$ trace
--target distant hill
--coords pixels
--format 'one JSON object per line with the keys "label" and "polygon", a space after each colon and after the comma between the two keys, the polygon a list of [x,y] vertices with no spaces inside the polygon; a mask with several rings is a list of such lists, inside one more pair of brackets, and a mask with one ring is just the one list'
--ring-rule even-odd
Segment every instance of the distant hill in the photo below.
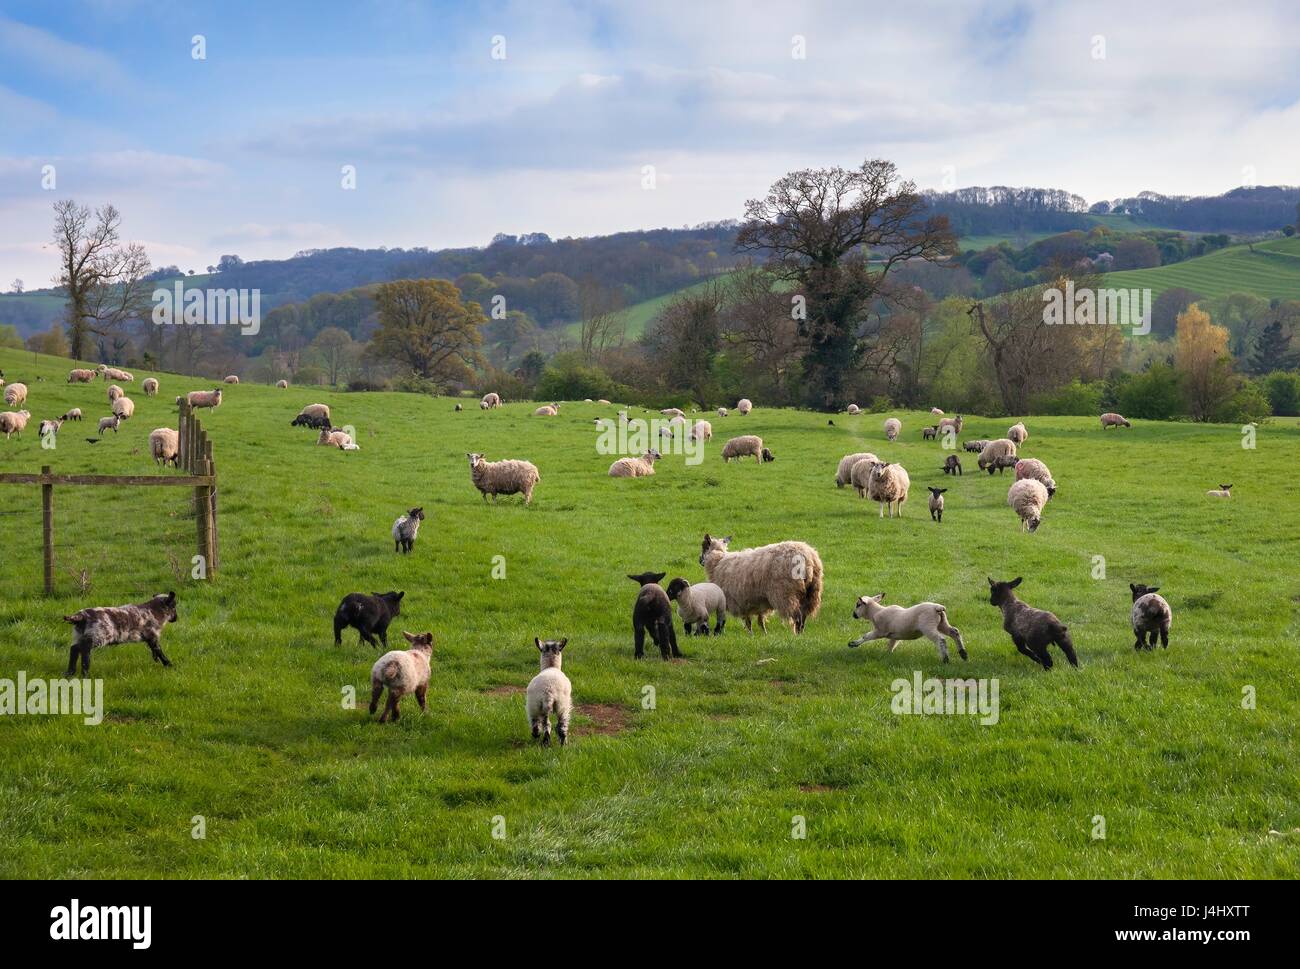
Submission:
{"label": "distant hill", "polygon": [[1175,264],[1147,269],[1110,272],[1103,277],[1106,286],[1116,288],[1150,288],[1156,296],[1165,290],[1177,287],[1184,288],[1208,297],[1224,296],[1236,292],[1244,292],[1270,299],[1300,299],[1300,237],[1253,244],[1234,246]]}

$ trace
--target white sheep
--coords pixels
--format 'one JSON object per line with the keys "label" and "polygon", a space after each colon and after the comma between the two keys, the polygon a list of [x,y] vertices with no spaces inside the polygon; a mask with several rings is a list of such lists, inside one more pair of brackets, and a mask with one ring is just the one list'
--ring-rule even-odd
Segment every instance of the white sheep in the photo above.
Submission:
{"label": "white sheep", "polygon": [[303,407],[291,423],[291,426],[311,426],[311,422],[323,422],[327,424],[331,421],[331,413],[328,405],[321,403],[313,403]]}
{"label": "white sheep", "polygon": [[847,644],[851,647],[857,647],[868,641],[883,639],[888,641],[887,651],[893,653],[899,641],[916,639],[923,636],[935,643],[942,661],[946,664],[950,660],[944,636],[950,636],[956,643],[959,655],[965,661],[968,656],[959,630],[948,623],[945,606],[932,602],[924,602],[908,607],[882,605],[883,592],[873,596],[860,596],[853,612],[854,618],[870,620],[873,627],[871,631]]}
{"label": "white sheep", "polygon": [[719,407],[717,411],[719,417],[725,418],[728,414],[728,411],[726,407]]}
{"label": "white sheep", "polygon": [[67,383],[85,383],[92,382],[100,373],[96,370],[79,369],[75,368],[69,371]]}
{"label": "white sheep", "polygon": [[28,394],[28,388],[24,383],[18,382],[14,382],[4,387],[4,401],[7,406],[14,407],[19,407],[26,402]]}
{"label": "white sheep", "polygon": [[708,441],[712,439],[713,432],[711,422],[701,419],[695,421],[688,435],[689,439],[699,441]]}
{"label": "white sheep", "polygon": [[1023,422],[1020,422],[1010,427],[1007,434],[1007,439],[1012,441],[1018,446],[1022,445],[1029,435],[1026,427]]}
{"label": "white sheep", "polygon": [[940,434],[942,434],[950,427],[953,434],[960,434],[964,425],[964,421],[962,416],[959,412],[954,418],[941,417],[936,426]]}
{"label": "white sheep", "polygon": [[540,672],[529,682],[526,693],[526,711],[533,738],[542,740],[543,745],[550,745],[550,715],[554,713],[556,720],[556,732],[560,745],[566,745],[572,711],[572,688],[570,680],[562,671],[562,652],[567,642],[567,638],[556,641],[545,641],[535,638],[534,642],[540,654]]}
{"label": "white sheep", "polygon": [[746,398],[741,398],[736,405],[736,410],[743,416],[749,414],[753,407],[752,402]]}
{"label": "white sheep", "polygon": [[108,387],[106,391],[108,403],[111,404],[118,399],[126,395],[125,394],[121,387],[114,384]]}
{"label": "white sheep", "polygon": [[369,713],[374,715],[384,689],[388,688],[388,700],[379,722],[383,723],[390,719],[395,723],[399,718],[398,701],[407,693],[414,693],[422,713],[426,708],[426,695],[431,673],[431,655],[433,640],[431,631],[416,635],[403,630],[403,635],[411,645],[410,649],[390,651],[381,656],[372,666],[371,677],[372,690]]}
{"label": "white sheep", "polygon": [[795,634],[801,633],[807,621],[815,617],[820,610],[823,582],[823,566],[817,551],[805,542],[789,541],[733,552],[727,550],[732,537],[716,538],[705,534],[699,560],[711,582],[719,586],[725,594],[728,613],[744,618],[747,631],[752,631],[752,619],[757,618],[761,630],[766,631],[766,616],[775,611],[789,623]]}
{"label": "white sheep", "polygon": [[868,454],[854,463],[849,472],[849,481],[859,498],[867,497],[871,477],[874,470],[874,466],[880,462],[876,456]]}
{"label": "white sheep", "polygon": [[942,417],[944,415],[944,411],[942,409],[935,407],[930,408],[930,413],[934,416]]}
{"label": "white sheep", "polygon": [[480,408],[484,410],[493,409],[497,408],[501,406],[501,398],[496,392],[489,392],[480,400]]}
{"label": "white sheep", "polygon": [[18,434],[21,438],[21,433],[25,428],[31,416],[28,410],[15,411],[0,413],[0,433],[4,433],[6,440],[13,434]]}
{"label": "white sheep", "polygon": [[1032,479],[1037,480],[1046,487],[1049,498],[1055,495],[1056,484],[1047,465],[1039,459],[1019,459],[1014,466],[1016,480]]}
{"label": "white sheep", "polygon": [[321,428],[317,441],[317,445],[336,447],[341,450],[359,450],[359,447],[348,433],[340,429],[332,428]]}
{"label": "white sheep", "polygon": [[855,403],[850,403],[847,408],[847,414],[854,416],[859,414],[860,410],[859,406]]}
{"label": "white sheep", "polygon": [[850,476],[853,466],[860,461],[867,460],[874,462],[878,460],[877,456],[870,452],[857,452],[843,456],[838,465],[835,480],[836,487],[841,488],[850,483]]}
{"label": "white sheep", "polygon": [[611,401],[607,399],[601,398],[596,401],[597,404],[607,406],[611,406]]}
{"label": "white sheep", "polygon": [[126,382],[130,382],[134,381],[134,376],[128,372],[101,364],[98,368],[99,373],[106,379],[119,380]]}
{"label": "white sheep", "polygon": [[889,418],[884,421],[883,427],[886,439],[892,442],[896,440],[901,432],[902,428],[901,421],[895,418]]}
{"label": "white sheep", "polygon": [[229,385],[240,384],[240,378],[236,375],[229,375],[224,378],[223,382]]}
{"label": "white sheep", "polygon": [[553,403],[539,407],[533,412],[533,416],[558,416],[559,403]]}
{"label": "white sheep", "polygon": [[118,431],[120,420],[118,416],[114,415],[109,417],[101,418],[98,423],[98,435],[102,437],[105,430],[113,430],[116,435]]}
{"label": "white sheep", "polygon": [[709,616],[714,615],[714,635],[721,635],[725,629],[726,597],[721,587],[709,581],[692,585],[686,579],[677,577],[668,584],[666,591],[669,599],[677,602],[679,616],[683,623],[685,634],[709,635]]}
{"label": "white sheep", "polygon": [[1103,430],[1109,427],[1123,427],[1128,428],[1132,426],[1130,422],[1121,415],[1113,412],[1110,412],[1100,415],[1100,422]]}
{"label": "white sheep", "polygon": [[728,463],[734,458],[738,459],[753,456],[757,463],[774,461],[775,457],[770,450],[765,447],[761,438],[755,435],[744,435],[729,440],[724,444],[721,454],[724,461]]}
{"label": "white sheep", "polygon": [[170,464],[177,467],[179,451],[179,440],[177,430],[169,427],[161,427],[153,430],[149,436],[150,452],[156,463],[163,466]]}
{"label": "white sheep", "polygon": [[1035,532],[1041,523],[1041,516],[1049,497],[1047,489],[1040,481],[1030,478],[1014,481],[1008,492],[1007,504],[1015,510],[1021,521],[1021,529]]}
{"label": "white sheep", "polygon": [[83,414],[80,408],[70,408],[60,419],[60,421],[75,421],[80,422],[83,418]]}
{"label": "white sheep", "polygon": [[[191,408],[216,408],[220,406],[223,392],[219,387],[211,391],[192,391],[185,395],[183,399],[187,402]],[[178,405],[183,398],[177,397]]]}
{"label": "white sheep", "polygon": [[123,396],[112,401],[111,411],[122,420],[126,420],[132,417],[134,413],[134,403],[129,397]]}
{"label": "white sheep", "polygon": [[285,379],[281,379],[276,382],[275,387],[278,389],[287,389],[289,386],[289,382]]}
{"label": "white sheep", "polygon": [[142,390],[147,397],[153,397],[157,395],[160,386],[159,381],[155,378],[150,377],[145,379],[142,383]]}
{"label": "white sheep", "polygon": [[607,474],[611,477],[630,478],[655,475],[654,463],[663,456],[656,450],[647,450],[641,457],[623,457],[612,463]]}
{"label": "white sheep", "polygon": [[1219,498],[1231,498],[1231,493],[1232,484],[1220,484],[1218,489],[1207,490],[1206,495]]}
{"label": "white sheep", "polygon": [[867,488],[867,496],[880,504],[880,517],[885,517],[885,507],[889,507],[889,517],[902,516],[902,506],[906,502],[910,485],[910,477],[901,464],[893,463],[884,463],[877,461],[872,466]]}
{"label": "white sheep", "polygon": [[1015,443],[1009,439],[1004,438],[991,441],[983,448],[977,461],[980,470],[986,470],[991,476],[996,469],[1001,473],[1008,467],[1014,468],[1017,458],[1017,448]]}
{"label": "white sheep", "polygon": [[490,494],[494,503],[498,494],[510,495],[520,493],[524,495],[526,505],[530,505],[533,490],[541,478],[537,467],[528,461],[508,459],[489,463],[481,453],[467,453],[473,484],[481,493],[485,502]]}
{"label": "white sheep", "polygon": [[685,413],[681,409],[673,407],[660,410],[660,415],[676,418],[685,418]]}

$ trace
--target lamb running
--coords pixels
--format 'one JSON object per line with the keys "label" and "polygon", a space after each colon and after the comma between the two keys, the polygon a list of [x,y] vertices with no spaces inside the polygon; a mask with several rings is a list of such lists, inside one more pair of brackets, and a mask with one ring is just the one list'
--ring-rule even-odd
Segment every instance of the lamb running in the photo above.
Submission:
{"label": "lamb running", "polygon": [[709,635],[709,616],[713,613],[715,622],[714,635],[721,635],[725,626],[726,602],[725,594],[719,586],[709,582],[690,584],[686,579],[678,577],[670,582],[666,590],[669,599],[677,602],[679,616],[682,620],[685,635]]}
{"label": "lamb running", "polygon": [[1132,627],[1136,638],[1135,649],[1140,651],[1144,649],[1151,650],[1155,648],[1158,634],[1163,648],[1168,648],[1168,641],[1172,620],[1172,611],[1167,601],[1161,596],[1156,594],[1160,587],[1149,587],[1143,584],[1129,584],[1133,603],[1130,616]]}
{"label": "lamb running", "polygon": [[351,626],[359,631],[359,642],[365,642],[378,649],[381,644],[387,649],[386,631],[392,620],[398,616],[404,592],[396,591],[382,594],[351,593],[344,597],[337,609],[334,618],[334,642],[336,646],[342,645],[341,634],[343,629]]}
{"label": "lamb running", "polygon": [[567,643],[567,639],[542,641],[535,637],[534,643],[540,654],[540,672],[529,682],[526,693],[526,710],[533,738],[538,739],[547,747],[550,743],[550,715],[554,713],[556,720],[556,733],[561,746],[566,745],[572,709],[572,693],[571,682],[562,671],[562,652]]}
{"label": "lamb running", "polygon": [[111,429],[116,434],[118,431],[120,420],[119,416],[115,414],[109,417],[101,418],[98,423],[98,433],[101,438],[105,431]]}
{"label": "lamb running", "polygon": [[411,553],[419,531],[420,523],[426,518],[422,507],[415,507],[397,518],[392,526],[391,533],[395,543],[395,552]]}
{"label": "lamb running", "polygon": [[873,629],[847,645],[857,647],[868,641],[883,639],[888,641],[887,651],[893,653],[899,641],[916,639],[924,636],[936,644],[942,662],[949,663],[949,657],[945,636],[950,636],[957,645],[959,655],[965,662],[968,656],[959,630],[948,623],[944,605],[932,602],[924,602],[908,607],[882,605],[883,592],[873,596],[860,596],[855,605],[852,617],[871,621]]}
{"label": "lamb running", "polygon": [[377,709],[379,700],[386,687],[388,691],[388,700],[378,722],[397,721],[401,715],[397,704],[405,694],[414,693],[422,713],[426,710],[426,695],[431,673],[432,632],[413,634],[403,631],[403,635],[411,645],[408,650],[396,650],[385,653],[372,665],[371,678],[372,689],[369,712],[373,716]]}
{"label": "lamb running", "polygon": [[930,497],[928,501],[928,507],[933,521],[941,524],[944,508],[944,501],[943,494],[949,489],[943,488],[927,487],[930,493]]}
{"label": "lamb running", "polygon": [[1003,616],[1003,628],[1012,638],[1018,651],[1048,670],[1052,668],[1052,661],[1047,649],[1048,644],[1056,643],[1072,666],[1078,667],[1078,661],[1068,629],[1053,613],[1032,607],[1018,599],[1013,590],[1021,584],[1022,576],[1008,582],[996,581],[989,577],[990,604],[1001,609]]}
{"label": "lamb running", "polygon": [[83,676],[89,672],[91,651],[102,647],[133,642],[143,642],[149,646],[154,661],[167,666],[173,665],[161,649],[160,640],[161,631],[166,624],[177,620],[175,592],[155,596],[143,603],[111,607],[92,607],[64,617],[64,621],[73,625],[75,630],[66,676],[74,676],[79,656]]}
{"label": "lamb running", "polygon": [[659,647],[663,660],[681,657],[675,634],[669,597],[663,588],[658,585],[666,573],[645,572],[637,575],[628,574],[628,578],[638,583],[641,587],[634,604],[633,614],[634,640],[634,656],[638,659],[643,658],[645,634],[649,631],[652,641]]}

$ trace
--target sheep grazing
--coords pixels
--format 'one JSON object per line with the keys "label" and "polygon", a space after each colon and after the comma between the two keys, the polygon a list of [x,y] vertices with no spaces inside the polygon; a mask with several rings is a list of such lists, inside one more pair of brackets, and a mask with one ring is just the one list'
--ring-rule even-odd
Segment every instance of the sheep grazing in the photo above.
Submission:
{"label": "sheep grazing", "polygon": [[108,402],[110,405],[115,401],[125,395],[124,391],[118,386],[114,384],[109,386],[106,390]]}
{"label": "sheep grazing", "polygon": [[924,636],[936,644],[942,662],[949,663],[949,657],[945,636],[951,637],[957,646],[959,656],[965,661],[968,656],[959,630],[948,623],[945,606],[932,602],[924,602],[908,607],[882,605],[883,592],[873,596],[860,596],[852,613],[855,619],[865,619],[873,623],[871,631],[848,643],[848,647],[857,647],[869,641],[883,639],[888,641],[887,651],[893,653],[899,641],[916,639]]}
{"label": "sheep grazing", "polygon": [[886,439],[892,442],[896,440],[901,432],[902,428],[901,421],[895,418],[889,418],[884,421],[883,428]]}
{"label": "sheep grazing", "polygon": [[1007,435],[1007,439],[1011,440],[1018,446],[1022,445],[1029,435],[1026,427],[1022,421],[1009,428]]}
{"label": "sheep grazing", "polygon": [[770,450],[765,447],[761,438],[754,435],[745,435],[728,440],[724,445],[721,454],[723,461],[729,463],[733,458],[740,459],[752,456],[758,463],[775,461],[775,457]]}
{"label": "sheep grazing", "polygon": [[694,424],[688,434],[689,440],[702,441],[711,441],[713,434],[712,423],[706,420],[698,419]]}
{"label": "sheep grazing", "polygon": [[843,456],[837,467],[835,482],[837,488],[842,488],[851,481],[851,470],[860,461],[874,461],[878,460],[877,456],[869,452],[857,452]]}
{"label": "sheep grazing", "polygon": [[954,454],[948,456],[945,460],[942,470],[945,475],[950,474],[961,476],[963,473],[962,465],[958,456]]}
{"label": "sheep grazing", "polygon": [[1045,486],[1049,498],[1053,497],[1056,491],[1056,484],[1046,464],[1038,459],[1019,459],[1014,466],[1016,481],[1030,479],[1039,481]]}
{"label": "sheep grazing", "polygon": [[98,434],[101,438],[106,430],[113,430],[115,434],[119,431],[120,418],[116,415],[108,417],[101,418],[98,423]]}
{"label": "sheep grazing", "polygon": [[463,407],[460,403],[456,403],[454,407],[454,412],[459,413],[463,411]]}
{"label": "sheep grazing", "polygon": [[963,450],[967,452],[978,453],[982,452],[992,441],[984,439],[965,441],[963,445]]}
{"label": "sheep grazing", "polygon": [[533,412],[533,416],[558,416],[559,403],[553,403],[539,407]]}
{"label": "sheep grazing", "polygon": [[561,746],[566,745],[572,709],[572,695],[571,682],[562,671],[562,652],[567,643],[567,639],[543,641],[535,638],[534,643],[540,654],[540,671],[529,683],[526,693],[526,709],[532,735],[535,740],[540,739],[543,745],[550,746],[550,716],[554,713],[556,720],[556,734]]}
{"label": "sheep grazing", "polygon": [[288,381],[284,379],[281,379],[276,382],[275,387],[278,389],[288,389],[289,385]]}
{"label": "sheep grazing", "polygon": [[977,463],[980,470],[987,470],[990,477],[996,469],[1000,473],[1008,467],[1014,468],[1017,459],[1017,449],[1015,443],[1008,439],[1000,439],[989,442],[981,452]]}
{"label": "sheep grazing", "polygon": [[1049,498],[1048,490],[1040,481],[1030,478],[1014,481],[1009,490],[1007,496],[1007,504],[1015,510],[1021,521],[1021,529],[1034,533],[1041,523],[1043,509]]}
{"label": "sheep grazing", "polygon": [[130,419],[134,413],[134,402],[128,397],[122,396],[113,401],[111,408],[113,414],[123,420]]}
{"label": "sheep grazing", "polygon": [[145,379],[142,383],[142,390],[147,397],[155,397],[160,389],[159,381],[155,378],[150,377]]}
{"label": "sheep grazing", "polygon": [[930,440],[937,439],[938,433],[938,426],[932,426],[923,428],[923,440]]}
{"label": "sheep grazing", "polygon": [[889,517],[902,516],[902,506],[907,499],[911,479],[901,464],[876,462],[872,465],[867,488],[867,497],[880,504],[880,517],[884,517],[886,508],[889,507]]}
{"label": "sheep grazing", "polygon": [[1022,576],[1009,582],[996,581],[989,576],[990,604],[1001,609],[1003,616],[1003,628],[1012,638],[1018,651],[1048,670],[1053,664],[1046,647],[1053,643],[1060,648],[1072,666],[1078,667],[1078,661],[1068,629],[1053,613],[1032,607],[1018,599],[1013,590],[1021,584]]}
{"label": "sheep grazing", "polygon": [[223,379],[223,383],[230,385],[240,384],[240,378],[236,375],[228,375]]}
{"label": "sheep grazing", "polygon": [[675,634],[669,597],[663,588],[658,585],[666,573],[645,572],[637,575],[628,574],[628,578],[638,583],[641,587],[633,607],[634,655],[637,659],[643,658],[645,636],[648,631],[654,644],[659,647],[663,660],[681,657]]}
{"label": "sheep grazing", "polygon": [[316,445],[336,447],[341,450],[347,451],[360,449],[351,436],[344,429],[330,428],[321,428]]}
{"label": "sheep grazing", "polygon": [[929,412],[934,416],[942,417],[944,415],[944,411],[936,407],[932,407]]}
{"label": "sheep grazing", "polygon": [[1231,498],[1231,493],[1232,484],[1220,484],[1218,489],[1207,490],[1206,495],[1219,498]]}
{"label": "sheep grazing", "polygon": [[944,508],[944,501],[943,494],[949,489],[943,488],[927,487],[930,494],[928,501],[928,507],[933,521],[941,524]]}
{"label": "sheep grazing", "polygon": [[83,414],[80,408],[72,408],[59,418],[60,422],[73,421],[80,422],[83,418]]}
{"label": "sheep grazing", "polygon": [[641,457],[625,457],[617,460],[609,467],[608,476],[618,478],[631,478],[655,475],[654,463],[662,457],[659,451],[651,449],[646,451]]}
{"label": "sheep grazing", "polygon": [[500,407],[502,402],[500,396],[494,392],[488,392],[480,401],[480,408],[484,410],[493,409]]}
{"label": "sheep grazing", "polygon": [[960,434],[964,425],[962,414],[958,414],[952,418],[941,418],[936,426],[942,434],[946,429],[951,428],[954,434]]}
{"label": "sheep grazing", "polygon": [[337,609],[334,618],[334,642],[336,646],[342,645],[341,634],[343,629],[351,626],[359,631],[359,642],[365,642],[376,648],[388,646],[386,631],[392,620],[400,614],[400,605],[405,593],[396,591],[382,594],[351,593],[344,597]]}
{"label": "sheep grazing", "polygon": [[670,407],[660,411],[660,415],[676,418],[680,418],[685,419],[685,412],[678,408]]}
{"label": "sheep grazing", "polygon": [[860,412],[859,406],[855,403],[850,403],[847,408],[847,414],[854,416],[858,415]]}
{"label": "sheep grazing", "polygon": [[421,506],[411,509],[405,514],[398,517],[392,526],[391,533],[395,543],[395,552],[411,553],[419,530],[420,524],[426,517]]}
{"label": "sheep grazing", "polygon": [[669,599],[677,602],[678,613],[683,623],[685,635],[709,635],[709,615],[714,615],[714,635],[722,634],[725,627],[726,601],[725,593],[718,585],[708,582],[691,585],[686,579],[678,577],[673,579],[666,588]]}
{"label": "sheep grazing", "polygon": [[39,425],[38,434],[43,443],[47,438],[52,441],[56,439],[57,433],[63,421],[60,418],[55,420],[42,420]]}
{"label": "sheep grazing", "polygon": [[11,435],[18,434],[21,438],[21,433],[25,428],[31,416],[28,410],[14,411],[0,413],[0,432],[5,435],[6,440],[10,439]]}
{"label": "sheep grazing", "polygon": [[177,430],[167,427],[161,427],[153,430],[148,437],[150,452],[157,465],[165,466],[170,463],[174,467],[178,465],[179,447],[179,439]]}
{"label": "sheep grazing", "polygon": [[99,373],[106,379],[119,380],[126,382],[130,382],[134,381],[134,376],[128,372],[101,364],[98,369]]}
{"label": "sheep grazing", "polygon": [[879,459],[874,456],[856,462],[850,471],[850,481],[859,498],[866,498],[874,466],[879,463]]}
{"label": "sheep grazing", "polygon": [[727,408],[723,407],[719,407],[717,411],[719,417],[725,418],[728,414]]}
{"label": "sheep grazing", "polygon": [[751,401],[746,398],[741,398],[736,405],[736,410],[743,416],[751,412],[753,406]]}
{"label": "sheep grazing", "polygon": [[1100,415],[1100,421],[1103,431],[1109,427],[1120,427],[1131,428],[1131,423],[1121,415],[1117,413],[1110,412]]}
{"label": "sheep grazing", "polygon": [[387,688],[389,697],[378,722],[397,721],[400,716],[398,702],[405,694],[414,693],[422,713],[426,710],[426,695],[431,673],[432,632],[425,632],[418,635],[403,631],[403,635],[411,645],[408,650],[396,650],[385,653],[373,664],[371,674],[372,689],[369,710],[370,715],[375,715],[382,692]]}
{"label": "sheep grazing", "polygon": [[494,503],[498,494],[507,495],[523,493],[525,505],[530,505],[533,490],[540,480],[540,475],[536,466],[527,461],[510,459],[489,463],[480,452],[467,454],[473,484],[481,493],[485,501],[490,494]]}
{"label": "sheep grazing", "polygon": [[67,383],[88,383],[93,381],[99,374],[97,370],[73,369],[69,371]]}
{"label": "sheep grazing", "polygon": [[[209,391],[191,391],[183,398],[191,408],[218,408],[222,401],[222,391],[219,387]],[[178,405],[182,399],[177,397]]]}
{"label": "sheep grazing", "polygon": [[607,399],[601,398],[596,401],[597,404],[606,406],[610,406],[612,402]]}
{"label": "sheep grazing", "polygon": [[325,428],[331,426],[331,415],[329,406],[320,402],[304,406],[299,413],[291,422],[291,426],[305,426],[315,429]]}
{"label": "sheep grazing", "polygon": [[727,611],[744,619],[747,631],[752,631],[752,619],[757,618],[760,629],[766,632],[766,617],[774,611],[787,621],[796,635],[802,632],[807,622],[817,615],[820,608],[823,585],[823,566],[817,551],[804,542],[788,541],[732,552],[727,549],[732,537],[718,538],[705,534],[699,559],[710,581],[722,589],[726,597]]}
{"label": "sheep grazing", "polygon": [[28,389],[26,385],[20,382],[15,382],[4,387],[3,397],[6,405],[12,407],[18,407],[26,402],[28,394]]}
{"label": "sheep grazing", "polygon": [[143,642],[150,647],[153,660],[165,666],[173,665],[161,649],[160,636],[164,625],[177,620],[175,592],[153,596],[146,602],[115,607],[92,607],[64,617],[64,621],[73,625],[75,630],[66,677],[75,675],[78,656],[83,677],[89,672],[91,652],[96,648],[133,642]]}
{"label": "sheep grazing", "polygon": [[1160,588],[1129,583],[1132,597],[1131,624],[1136,638],[1135,649],[1140,651],[1144,649],[1155,649],[1158,634],[1163,648],[1168,648],[1169,633],[1172,622],[1172,611],[1167,601],[1157,593]]}

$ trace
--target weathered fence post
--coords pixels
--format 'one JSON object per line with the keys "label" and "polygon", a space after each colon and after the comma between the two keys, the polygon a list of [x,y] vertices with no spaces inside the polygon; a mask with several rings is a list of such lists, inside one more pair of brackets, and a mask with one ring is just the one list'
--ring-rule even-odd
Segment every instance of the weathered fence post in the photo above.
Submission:
{"label": "weathered fence post", "polygon": [[[53,595],[54,571],[53,524],[53,484],[45,481],[42,486],[43,534],[44,590],[47,596]],[[42,466],[42,475],[47,477],[51,475],[51,466]]]}

